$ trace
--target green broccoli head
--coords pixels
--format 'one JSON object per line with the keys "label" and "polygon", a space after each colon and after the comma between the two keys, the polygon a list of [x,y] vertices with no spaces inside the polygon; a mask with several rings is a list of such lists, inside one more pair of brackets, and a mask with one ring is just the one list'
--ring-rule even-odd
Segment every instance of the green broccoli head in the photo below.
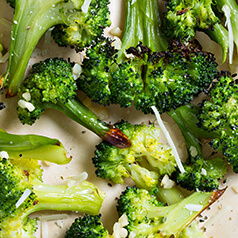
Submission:
{"label": "green broccoli head", "polygon": [[172,0],[166,1],[166,9],[164,13],[163,29],[163,33],[170,39],[173,38],[179,40],[181,39],[186,40],[190,40],[194,37],[197,30],[214,30],[214,25],[220,23],[219,19],[215,14],[213,10],[213,1],[211,0],[200,1],[196,0],[190,1]]}
{"label": "green broccoli head", "polygon": [[33,110],[29,110],[29,108],[23,106],[23,108],[19,102],[17,108],[18,112],[18,116],[22,123],[32,125],[40,116],[45,110],[50,105],[57,105],[57,103],[66,103],[69,99],[74,98],[76,94],[77,86],[75,81],[73,77],[71,64],[62,59],[56,58],[50,58],[33,65],[32,69],[24,81],[19,91],[18,95],[20,100],[23,100],[18,102],[26,101],[25,97],[26,93],[30,95],[27,102],[33,104]]}
{"label": "green broccoli head", "polygon": [[100,219],[101,215],[91,215],[85,214],[85,216],[77,218],[75,220],[70,227],[66,232],[65,238],[79,238],[77,237],[84,238],[107,238],[111,237],[108,232],[109,231],[105,229]]}
{"label": "green broccoli head", "polygon": [[[189,1],[173,0],[168,0],[166,3],[166,9],[163,14],[164,16],[163,20],[162,25],[163,32],[166,38],[170,39],[174,39],[182,41],[187,41],[193,39],[197,31],[201,31],[208,35],[210,38],[221,46],[223,53],[223,62],[225,61],[229,46],[229,34],[227,28],[224,27],[224,11],[223,6],[226,5],[228,9],[227,12],[231,13],[231,22],[232,28],[236,29],[237,21],[236,17],[237,9],[237,5],[234,0],[229,2],[225,1],[221,1],[219,2],[211,0],[200,1],[196,0]],[[233,34],[236,34],[234,29]],[[236,40],[233,41],[237,44]]]}
{"label": "green broccoli head", "polygon": [[157,186],[160,176],[166,174],[170,174],[175,171],[176,163],[171,148],[163,144],[159,141],[160,129],[159,129],[152,125],[148,126],[144,125],[133,125],[126,121],[122,121],[115,125],[131,140],[131,147],[124,149],[119,149],[112,146],[107,143],[103,142],[97,145],[93,162],[96,168],[96,176],[106,179],[107,178],[111,180],[115,183],[123,184],[125,178],[130,177],[133,179],[137,186],[144,188],[151,189]]}
{"label": "green broccoli head", "polygon": [[211,132],[215,132],[219,135],[214,138],[211,142],[212,147],[218,151],[221,151],[224,156],[232,167],[235,172],[238,173],[238,162],[237,158],[238,148],[237,144],[238,136],[238,126],[237,122],[238,114],[238,108],[237,104],[238,100],[238,88],[237,81],[233,79],[229,72],[222,71],[218,78],[217,82],[214,82],[208,93],[210,98],[204,101],[201,106],[201,110],[198,115],[199,121],[199,126]]}
{"label": "green broccoli head", "polygon": [[167,206],[159,202],[156,198],[157,191],[155,190],[147,191],[147,190],[134,187],[128,187],[122,193],[118,200],[117,209],[119,216],[126,214],[128,221],[126,228],[130,237],[131,234],[135,237],[178,237],[185,227],[191,223],[199,214],[219,197],[225,191],[209,192],[210,193],[195,192],[177,203]]}
{"label": "green broccoli head", "polygon": [[93,132],[97,135],[111,144],[121,148],[126,148],[130,146],[130,141],[126,136],[113,126],[101,121],[92,111],[82,104],[82,103],[78,98],[76,94],[77,86],[75,79],[76,75],[73,74],[73,69],[71,64],[61,58],[50,58],[33,65],[31,70],[21,87],[18,93],[19,97],[18,105],[17,109],[19,118],[22,123],[32,125],[46,109],[54,109],[61,112],[70,118]]}
{"label": "green broccoli head", "polygon": [[[12,163],[9,159],[4,158],[0,158],[0,180],[2,187],[0,197],[0,229],[1,237],[34,237],[33,235],[36,230],[36,219],[28,219],[27,215],[34,207],[37,202],[38,202],[35,194],[32,190],[32,186],[28,180],[28,170],[23,170],[17,166]],[[21,197],[24,197],[25,193],[29,193],[25,200],[21,203],[19,203]],[[41,171],[37,169],[37,173],[41,175]],[[35,164],[35,162],[32,163]]]}
{"label": "green broccoli head", "polygon": [[55,26],[52,32],[52,35],[56,43],[60,46],[65,46],[63,47],[69,46],[74,48],[79,52],[92,43],[97,41],[103,34],[105,28],[110,25],[110,13],[108,7],[110,1],[108,0],[98,1],[100,0],[91,0],[89,6],[83,2],[85,1],[78,1],[80,5],[86,5],[76,9],[70,14],[66,14],[70,16],[65,19],[64,24],[60,24]]}
{"label": "green broccoli head", "polygon": [[195,189],[202,191],[211,191],[215,190],[219,188],[219,179],[222,179],[223,177],[227,172],[227,167],[225,162],[222,158],[218,157],[213,159],[205,159],[199,156],[196,157],[191,160],[189,158],[184,165],[185,173],[181,173],[181,172],[177,170],[172,176],[172,177],[180,186],[189,190],[197,190]]}
{"label": "green broccoli head", "polygon": [[1,222],[0,225],[1,237],[11,238],[16,237],[34,237],[33,234],[36,230],[36,219],[31,219],[27,216],[36,211],[49,210],[54,210],[61,211],[66,210],[71,211],[86,212],[90,214],[98,214],[105,196],[105,194],[94,185],[84,180],[83,181],[71,180],[68,184],[54,185],[49,185],[42,182],[42,170],[37,160],[19,159],[12,159],[0,158],[0,182],[2,186],[0,197],[0,218]]}
{"label": "green broccoli head", "polygon": [[208,88],[210,84],[218,74],[217,65],[213,54],[204,52],[199,49],[196,44],[188,43],[171,42],[170,46],[167,51],[157,52],[153,52],[146,46],[139,44],[135,47],[130,47],[126,51],[130,58],[125,59],[121,62],[117,62],[117,51],[112,49],[110,52],[115,54],[111,56],[107,53],[110,42],[101,44],[96,52],[91,53],[93,49],[90,49],[87,59],[83,63],[83,74],[78,80],[79,89],[81,89],[96,102],[108,105],[113,103],[118,104],[123,107],[130,107],[134,101],[135,107],[145,113],[151,113],[151,106],[156,106],[161,113],[180,106],[192,101],[194,97],[204,90]]}

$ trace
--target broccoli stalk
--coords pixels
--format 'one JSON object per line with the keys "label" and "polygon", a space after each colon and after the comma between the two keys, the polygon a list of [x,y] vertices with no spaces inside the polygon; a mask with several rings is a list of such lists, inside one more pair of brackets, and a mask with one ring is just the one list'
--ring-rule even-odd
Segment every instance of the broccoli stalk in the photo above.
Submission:
{"label": "broccoli stalk", "polygon": [[60,141],[56,139],[52,139],[44,136],[34,135],[22,135],[10,134],[6,132],[0,128],[0,151],[6,151],[10,159],[11,158],[24,158],[40,160],[51,162],[58,164],[65,164],[70,162],[71,158],[67,156],[67,152]]}
{"label": "broccoli stalk", "polygon": [[[83,12],[82,7],[84,3],[84,0],[69,1],[59,0],[40,1],[40,0],[17,0],[8,2],[14,7],[14,15],[13,24],[11,32],[11,42],[9,54],[9,61],[7,71],[2,82],[2,86],[8,88],[8,97],[16,95],[18,89],[22,83],[26,68],[32,53],[43,34],[50,28],[57,25],[64,25],[62,36],[63,35],[68,34],[64,38],[65,44],[74,46],[81,50],[99,37],[103,33],[103,29],[109,24],[108,17],[109,13],[107,4],[109,4],[107,0],[103,1],[104,4],[100,4],[101,1],[92,1],[86,12]],[[97,11],[98,4],[103,8]],[[105,21],[98,21],[101,19],[105,19]]]}
{"label": "broccoli stalk", "polygon": [[[175,187],[169,188],[159,187],[158,191],[156,195],[159,201],[164,203],[165,204],[170,205],[175,204],[183,200],[184,199],[184,195],[178,188],[174,186]],[[198,226],[198,222],[195,220],[194,219],[191,223],[182,230],[179,236],[179,238],[188,238],[192,237],[201,238],[205,238],[206,236]]]}
{"label": "broccoli stalk", "polygon": [[184,165],[185,172],[181,173],[178,169],[172,176],[175,181],[183,187],[189,190],[193,190],[198,189],[202,191],[211,191],[219,187],[219,181],[227,172],[227,167],[225,161],[219,157],[211,159],[206,159],[203,157],[200,139],[203,138],[214,138],[217,134],[202,129],[197,126],[198,121],[197,116],[200,109],[196,106],[191,104],[187,104],[178,108],[174,110],[169,111],[168,113],[175,121],[181,130],[185,140],[187,148],[188,153],[188,157]]}
{"label": "broccoli stalk", "polygon": [[131,47],[136,47],[140,42],[144,45],[148,46],[152,51],[161,51],[167,49],[167,42],[163,36],[160,27],[161,23],[159,2],[155,0],[135,0],[137,1],[129,0],[125,0],[126,8],[125,28],[123,32],[122,40],[122,44],[118,54],[117,60],[118,64],[125,57],[124,52]]}
{"label": "broccoli stalk", "polygon": [[34,237],[33,234],[36,229],[36,219],[30,219],[28,216],[34,212],[46,210],[69,211],[85,212],[93,215],[98,214],[105,196],[104,192],[102,191],[93,184],[85,180],[72,183],[68,180],[68,184],[56,185],[51,185],[45,184],[42,180],[42,170],[36,160],[20,159],[10,159],[0,158],[0,181],[3,186],[0,195],[0,231],[1,237],[11,238],[12,237]]}
{"label": "broccoli stalk", "polygon": [[87,128],[112,145],[122,148],[126,148],[130,146],[130,141],[119,129],[100,120],[93,112],[83,105],[81,101],[77,98],[76,93],[77,87],[73,76],[71,64],[62,59],[55,58],[53,59],[50,58],[33,65],[32,69],[20,88],[18,94],[20,99],[19,100],[17,109],[19,118],[22,123],[32,125],[46,109],[54,109],[62,112],[67,116],[83,126]]}
{"label": "broccoli stalk", "polygon": [[156,190],[149,191],[133,187],[128,187],[121,195],[118,201],[117,208],[120,217],[124,214],[126,214],[129,223],[126,227],[129,235],[134,235],[134,237],[150,237],[153,235],[157,237],[169,237],[171,236],[178,237],[184,229],[186,227],[204,210],[219,198],[223,194],[225,190],[218,190],[215,192],[195,192],[177,203],[167,206],[160,202],[156,198]]}

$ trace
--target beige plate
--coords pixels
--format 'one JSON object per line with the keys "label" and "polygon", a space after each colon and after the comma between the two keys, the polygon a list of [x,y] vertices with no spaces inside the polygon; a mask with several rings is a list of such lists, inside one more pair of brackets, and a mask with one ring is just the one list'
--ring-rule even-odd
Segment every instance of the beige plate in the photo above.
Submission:
{"label": "beige plate", "polygon": [[[48,166],[43,165],[45,171],[44,174],[46,183],[59,184],[66,176],[76,175],[86,170],[89,175],[88,179],[97,185],[106,192],[106,199],[101,210],[103,223],[111,232],[113,223],[118,219],[115,206],[117,204],[115,199],[126,186],[117,185],[109,186],[107,181],[97,178],[94,173],[94,167],[91,162],[95,146],[101,140],[93,134],[64,116],[60,113],[52,110],[47,111],[33,126],[21,125],[17,118],[15,109],[16,105],[16,98],[6,100],[2,94],[0,101],[5,101],[6,109],[0,111],[0,127],[11,133],[21,134],[34,133],[60,139],[70,154],[74,157],[70,164],[63,166],[52,165]],[[207,231],[207,237],[222,238],[226,237],[233,238],[238,237],[238,194],[234,192],[233,186],[238,188],[238,176],[231,172],[228,176],[227,181],[228,188],[226,192],[218,202],[212,206],[210,210],[203,213],[204,216],[207,215],[208,219],[205,223],[201,223],[201,226],[205,226]],[[114,123],[121,119],[125,119],[133,123],[138,123],[151,121],[155,121],[154,116],[150,115],[146,116],[142,113],[137,111],[133,108],[127,109],[121,109],[116,106],[104,108],[93,104],[82,94],[81,97],[87,105],[99,115],[103,120]],[[71,57],[71,60],[79,61],[81,56],[75,55],[73,50],[58,47],[52,42],[45,42],[45,37],[43,37],[40,42],[29,64],[48,57]],[[54,221],[48,223],[49,238],[63,238],[66,230],[78,214],[68,212],[69,218],[63,221],[63,228],[59,228]],[[164,120],[179,149],[180,155],[184,158],[185,151],[184,142],[178,129],[171,119],[167,116],[163,115]],[[111,7],[113,26],[121,26],[119,15],[123,11],[122,0],[112,0]],[[197,36],[200,38],[205,50],[215,52],[219,63],[221,58],[221,52],[220,47],[214,44],[205,36],[201,34]],[[11,21],[13,15],[13,11],[5,2],[5,0],[0,0],[0,16]],[[9,48],[10,28],[0,24],[0,42],[4,43],[5,47]],[[0,65],[0,74],[5,71],[6,65]],[[227,66],[221,65],[221,69],[227,69]],[[37,237],[40,237],[40,230],[38,228]],[[131,183],[129,180],[126,185]],[[49,213],[42,213],[44,215]]]}

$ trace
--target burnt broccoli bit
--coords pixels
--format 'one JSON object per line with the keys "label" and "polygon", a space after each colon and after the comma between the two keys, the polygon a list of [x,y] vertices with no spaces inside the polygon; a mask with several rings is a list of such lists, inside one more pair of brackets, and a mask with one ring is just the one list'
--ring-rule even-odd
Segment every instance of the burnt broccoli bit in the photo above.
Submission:
{"label": "burnt broccoli bit", "polygon": [[104,179],[109,179],[115,183],[124,184],[124,179],[130,177],[138,187],[145,188],[149,190],[155,188],[157,185],[161,176],[167,174],[171,175],[175,171],[176,163],[174,156],[170,147],[161,143],[159,140],[160,136],[160,129],[155,127],[154,125],[133,125],[125,121],[121,121],[120,123],[114,124],[131,140],[131,147],[124,149],[120,149],[112,146],[105,142],[100,143],[96,146],[95,155],[93,159],[94,166],[96,167],[96,175]]}
{"label": "burnt broccoli bit", "polygon": [[0,181],[1,185],[0,202],[0,236],[8,238],[25,237],[30,237],[35,238],[34,233],[37,228],[37,223],[36,218],[29,218],[29,215],[37,211],[49,210],[64,211],[70,211],[85,212],[94,215],[98,214],[106,194],[93,184],[85,180],[76,182],[76,179],[72,184],[69,180],[68,183],[57,185],[48,185],[42,181],[42,170],[37,160],[12,158],[12,159],[0,158]]}
{"label": "burnt broccoli bit", "polygon": [[152,113],[151,106],[156,106],[161,113],[180,106],[192,101],[194,97],[204,90],[207,89],[213,80],[218,74],[217,65],[213,54],[202,51],[196,42],[183,44],[177,41],[171,41],[167,51],[154,52],[149,48],[141,43],[134,47],[129,47],[126,51],[130,58],[124,60],[118,64],[118,52],[111,44],[111,39],[104,39],[101,43],[93,45],[87,52],[87,57],[83,62],[83,72],[78,81],[79,88],[81,89],[96,102],[106,105],[114,104],[118,104],[122,107],[130,107],[134,101],[136,109],[141,110],[145,113]]}
{"label": "burnt broccoli bit", "polygon": [[24,77],[25,71],[32,53],[40,39],[47,30],[53,27],[55,27],[52,33],[57,43],[64,46],[68,45],[75,48],[77,51],[82,50],[93,42],[100,38],[105,28],[110,25],[109,8],[108,9],[109,0],[91,0],[89,6],[87,6],[87,1],[81,0],[51,0],[47,1],[33,0],[17,0],[13,1],[8,1],[11,6],[14,7],[14,13],[13,26],[11,32],[11,42],[10,46],[8,67],[1,86],[8,89],[7,96],[10,97],[16,95]]}
{"label": "burnt broccoli bit", "polygon": [[[121,148],[128,147],[130,146],[130,142],[126,136],[118,129],[114,126],[101,121],[93,112],[83,105],[76,95],[77,86],[72,71],[73,65],[61,58],[50,58],[33,65],[31,70],[21,86],[18,93],[19,98],[17,110],[20,121],[24,124],[32,125],[46,109],[54,109],[60,111],[73,120],[90,130],[109,143]],[[25,94],[29,94],[29,97],[25,98]]]}

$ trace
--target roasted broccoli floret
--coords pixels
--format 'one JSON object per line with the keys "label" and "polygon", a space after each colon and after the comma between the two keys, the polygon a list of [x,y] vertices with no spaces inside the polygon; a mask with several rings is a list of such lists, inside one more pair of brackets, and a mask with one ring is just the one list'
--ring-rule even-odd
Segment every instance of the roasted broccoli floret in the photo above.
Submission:
{"label": "roasted broccoli floret", "polygon": [[55,109],[62,112],[67,116],[83,126],[87,128],[111,144],[115,146],[124,148],[130,146],[130,142],[126,136],[118,129],[114,126],[102,122],[93,112],[83,105],[81,101],[77,98],[76,93],[77,88],[73,73],[72,72],[72,65],[61,58],[50,58],[33,65],[33,67],[21,86],[18,93],[19,97],[18,105],[17,109],[19,118],[22,123],[32,125],[47,108]]}
{"label": "roasted broccoli floret", "polygon": [[31,219],[27,216],[36,211],[49,210],[54,210],[61,211],[65,210],[72,211],[85,212],[93,215],[98,214],[106,194],[93,184],[85,180],[73,183],[67,183],[59,185],[51,185],[45,184],[42,180],[42,170],[37,160],[21,159],[12,159],[0,158],[0,181],[1,185],[0,202],[0,237],[11,238],[34,237],[34,233],[36,230],[36,219]]}
{"label": "roasted broccoli floret", "polygon": [[139,237],[178,237],[184,229],[186,227],[206,208],[223,194],[224,190],[213,192],[195,192],[180,201],[180,202],[167,206],[160,202],[156,198],[156,190],[152,190],[149,192],[146,190],[134,187],[128,187],[121,195],[118,201],[117,208],[119,216],[126,214],[129,224],[125,227],[128,231],[128,236]]}
{"label": "roasted broccoli floret", "polygon": [[[237,46],[237,24],[238,20],[237,16],[238,10],[238,6],[235,0],[216,0],[218,1],[208,0],[202,1],[198,0],[194,0],[190,1],[186,0],[167,0],[162,25],[163,32],[168,39],[186,40],[191,40],[195,35],[197,31],[202,31],[208,35],[211,39],[221,45],[223,52],[223,61],[225,60],[227,55],[228,49],[234,41]],[[225,20],[228,20],[228,24],[224,24],[224,15],[229,17]],[[231,23],[232,29],[230,29],[228,25]],[[226,29],[224,25],[228,26]],[[232,43],[228,42],[232,40]],[[229,51],[231,51],[230,47]]]}
{"label": "roasted broccoli floret", "polygon": [[111,237],[108,231],[103,225],[100,219],[101,215],[91,215],[85,214],[85,216],[77,218],[75,220],[70,227],[66,232],[65,238],[109,238]]}
{"label": "roasted broccoli floret", "polygon": [[123,107],[130,107],[134,101],[136,109],[141,110],[145,113],[152,113],[151,106],[156,106],[160,112],[164,112],[190,102],[197,95],[209,86],[218,73],[217,66],[213,54],[201,51],[199,47],[196,43],[190,43],[183,44],[177,41],[171,42],[167,51],[153,52],[147,47],[140,43],[135,47],[127,48],[127,52],[131,57],[118,64],[117,59],[117,50],[113,47],[107,38],[100,43],[87,50],[87,57],[83,62],[83,72],[78,80],[79,88],[83,90],[86,94],[96,102],[107,105],[112,104],[118,104]]}
{"label": "roasted broccoli floret", "polygon": [[67,152],[60,141],[57,139],[53,139],[48,137],[31,134],[24,135],[16,134],[10,134],[6,132],[0,128],[0,151],[3,151],[7,153],[9,158],[24,158],[40,160],[51,162],[58,164],[65,164],[70,162],[71,158],[67,156]]}
{"label": "roasted broccoli floret", "polygon": [[168,113],[175,121],[181,130],[185,139],[186,144],[188,153],[188,157],[184,165],[185,172],[183,173],[177,169],[175,173],[173,173],[172,177],[176,182],[176,183],[189,190],[193,190],[198,189],[202,191],[212,191],[219,188],[219,180],[227,173],[227,169],[226,162],[220,157],[209,159],[210,158],[205,159],[202,152],[201,143],[199,139],[205,138],[207,139],[212,138],[217,135],[201,129],[197,126],[198,121],[197,116],[199,112],[200,108],[192,104],[188,104],[178,108],[174,110],[169,111]]}
{"label": "roasted broccoli floret", "polygon": [[206,130],[210,133],[216,134],[216,136],[212,137],[213,139],[210,143],[212,147],[216,150],[221,152],[233,169],[235,173],[238,173],[238,161],[237,157],[238,149],[238,108],[237,101],[238,103],[238,88],[237,79],[235,80],[229,72],[223,71],[219,76],[217,81],[213,83],[209,91],[208,90],[209,99],[205,100],[201,105],[201,109],[198,114],[199,121],[198,126]]}
{"label": "roasted broccoli floret", "polygon": [[109,179],[115,183],[123,184],[125,178],[130,177],[132,178],[137,186],[142,188],[151,189],[157,186],[160,177],[165,174],[171,174],[175,171],[176,163],[175,158],[170,147],[161,143],[159,140],[160,134],[160,129],[155,127],[154,125],[133,125],[126,121],[122,121],[116,125],[130,140],[132,144],[130,148],[124,149],[119,149],[110,145],[107,143],[103,142],[97,145],[93,162],[96,168],[96,175],[104,179]]}
{"label": "roasted broccoli floret", "polygon": [[109,26],[110,22],[108,5],[110,1],[106,0],[101,1],[97,0],[88,1],[82,0],[71,0],[67,1],[61,0],[51,0],[47,1],[33,0],[22,0],[8,1],[14,8],[14,15],[13,24],[11,32],[11,42],[9,54],[9,61],[8,68],[2,83],[2,86],[8,88],[8,96],[14,96],[23,80],[26,68],[32,53],[36,45],[42,36],[49,28],[54,27],[53,34],[54,38],[59,45],[75,47],[77,50],[82,50],[85,46],[89,46],[91,42],[95,42],[102,34],[105,27]]}

